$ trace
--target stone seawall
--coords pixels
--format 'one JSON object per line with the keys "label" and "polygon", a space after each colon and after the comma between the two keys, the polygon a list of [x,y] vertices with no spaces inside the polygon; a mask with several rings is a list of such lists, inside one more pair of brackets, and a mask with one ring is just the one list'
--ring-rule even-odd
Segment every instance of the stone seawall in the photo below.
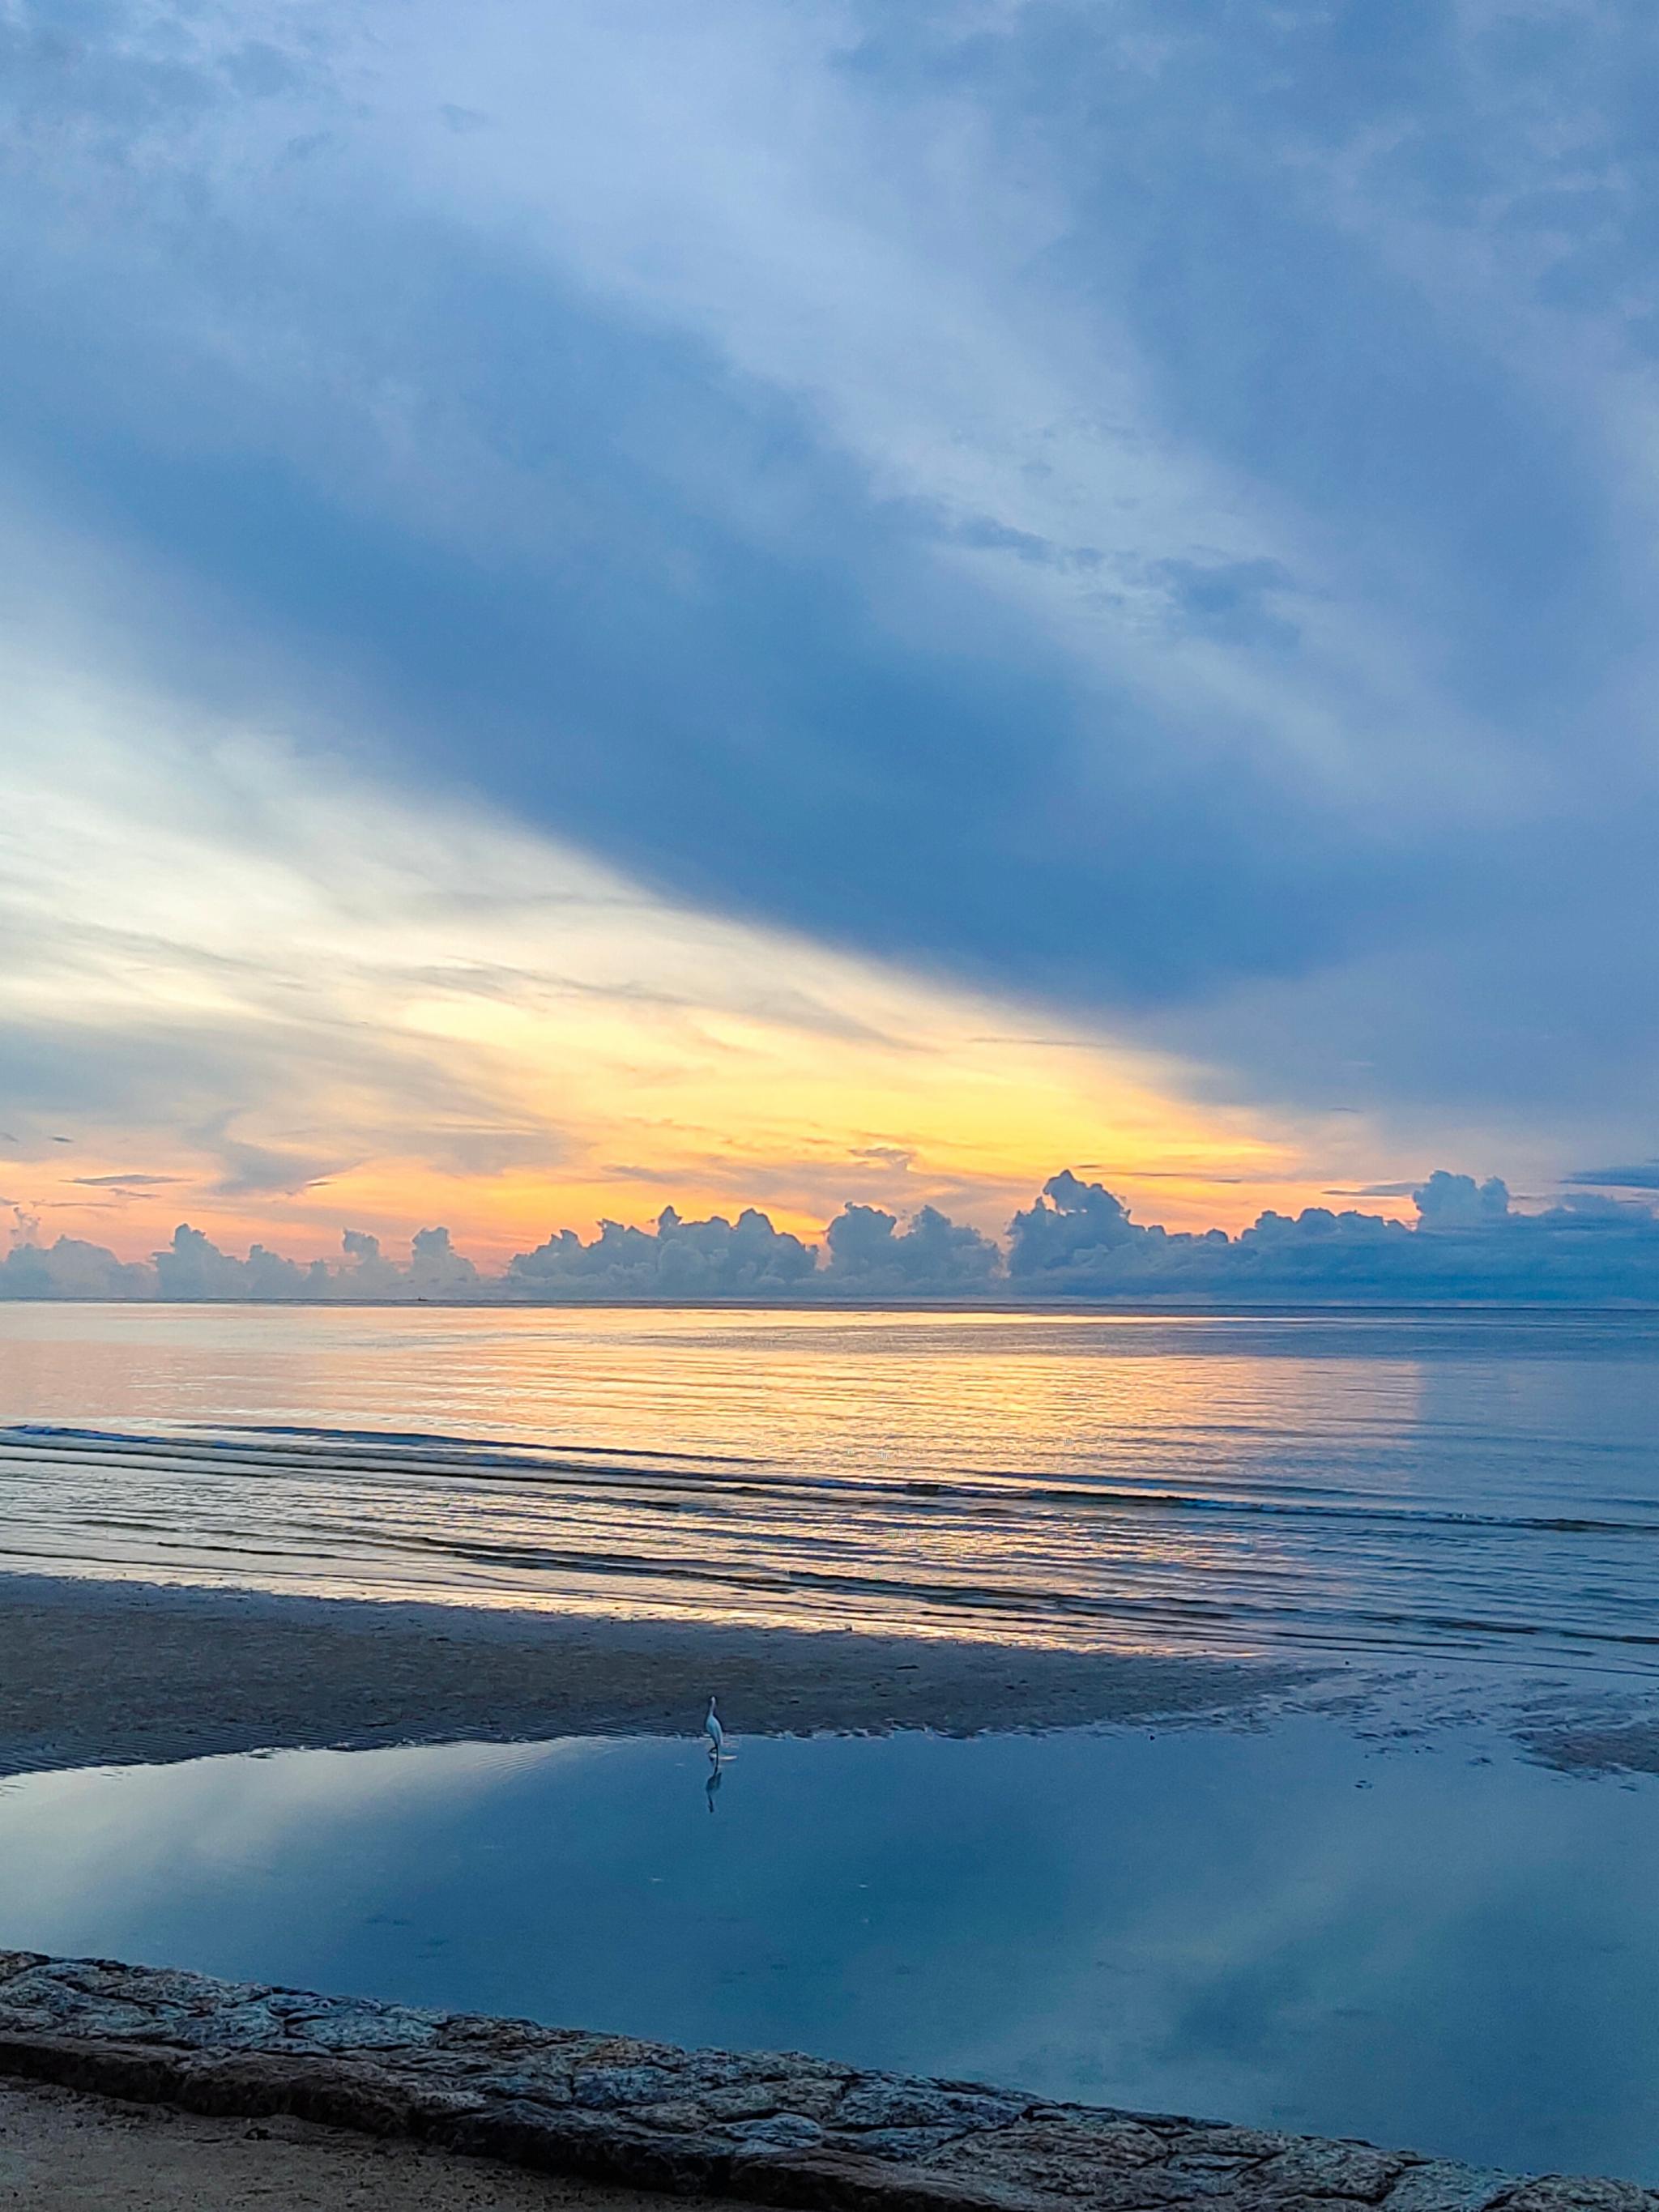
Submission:
{"label": "stone seawall", "polygon": [[1522,2177],[1348,2142],[1036,2100],[994,2087],[870,2072],[789,2054],[692,2051],[625,2038],[214,1980],[183,1972],[0,1951],[0,2072],[222,2116],[290,2115],[592,2179],[826,2212],[1045,2212],[1061,2205],[1109,2207],[1109,2212],[1659,2212],[1659,2192],[1615,2181]]}

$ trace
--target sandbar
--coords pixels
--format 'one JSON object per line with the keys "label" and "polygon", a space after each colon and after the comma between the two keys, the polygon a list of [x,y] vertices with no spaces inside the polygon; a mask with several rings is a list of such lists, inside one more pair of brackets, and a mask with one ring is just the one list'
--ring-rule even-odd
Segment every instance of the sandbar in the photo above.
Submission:
{"label": "sandbar", "polygon": [[1186,1656],[1146,1656],[759,1627],[719,1621],[619,1620],[427,1604],[274,1595],[250,1590],[0,1575],[0,1773],[82,1765],[166,1761],[235,1751],[602,1735],[697,1733],[711,1690],[733,1732],[751,1735],[928,1728],[944,1732],[1249,1717],[1320,1677],[1321,1668]]}

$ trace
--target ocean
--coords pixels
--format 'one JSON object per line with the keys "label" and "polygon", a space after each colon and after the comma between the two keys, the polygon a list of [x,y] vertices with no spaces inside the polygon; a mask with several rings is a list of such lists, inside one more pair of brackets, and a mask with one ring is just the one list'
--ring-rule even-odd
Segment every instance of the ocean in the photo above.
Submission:
{"label": "ocean", "polygon": [[860,1628],[1111,1649],[1418,1656],[1645,1677],[1659,1668],[1659,1317],[1637,1314],[1376,1312],[1291,1316],[19,1305],[0,1306],[0,1563],[15,1569],[457,1602]]}

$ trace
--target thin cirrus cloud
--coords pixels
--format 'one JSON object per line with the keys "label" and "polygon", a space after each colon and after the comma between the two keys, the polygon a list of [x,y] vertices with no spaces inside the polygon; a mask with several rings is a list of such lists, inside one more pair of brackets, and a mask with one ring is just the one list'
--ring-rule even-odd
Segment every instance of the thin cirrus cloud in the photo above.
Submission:
{"label": "thin cirrus cloud", "polygon": [[1596,1189],[1616,1189],[1659,1192],[1659,1160],[1651,1160],[1620,1166],[1577,1170],[1561,1177],[1565,1185]]}
{"label": "thin cirrus cloud", "polygon": [[7,1100],[9,1189],[21,1243],[119,1244],[123,1263],[141,1264],[184,1215],[197,1239],[162,1270],[167,1283],[246,1284],[224,1253],[234,1243],[261,1246],[258,1280],[292,1285],[293,1249],[313,1255],[337,1245],[340,1228],[401,1242],[411,1220],[441,1214],[485,1264],[501,1264],[548,1224],[659,1212],[665,1194],[690,1206],[770,1205],[789,1231],[812,1233],[846,1201],[948,1208],[995,1226],[1076,1128],[1110,1136],[1115,1169],[1178,1174],[1187,1209],[1206,1206],[1207,1178],[1243,1158],[1264,1185],[1292,1196],[1299,1183],[1293,1149],[1245,1115],[1195,1111],[1179,1097],[1179,1068],[1152,1055],[1030,1032],[1017,1052],[994,1042],[997,1007],[788,939],[672,906],[499,815],[398,797],[325,751],[184,713],[131,667],[108,684],[65,674],[72,644],[0,636],[11,739],[1,759],[0,1083]]}
{"label": "thin cirrus cloud", "polygon": [[99,1189],[129,1190],[148,1189],[175,1184],[183,1179],[171,1175],[114,1172],[110,1174],[72,1177],[69,1179],[73,1187]]}
{"label": "thin cirrus cloud", "polygon": [[[1645,144],[1659,35],[1644,11],[1279,8],[1269,16],[1036,0],[1019,5],[573,5],[549,12],[228,4],[193,15],[122,0],[93,17],[46,0],[7,17],[9,315],[15,367],[0,404],[0,481],[27,526],[58,534],[84,618],[194,715],[283,732],[312,729],[412,805],[490,811],[678,911],[908,970],[1158,1055],[1198,1114],[1263,1112],[1295,1141],[1333,1097],[1362,1106],[1376,1159],[1321,1145],[1318,1182],[1399,1182],[1400,1155],[1501,1156],[1528,1184],[1640,1149],[1655,1066],[1651,346],[1644,259],[1656,188]],[[490,1130],[474,1074],[384,1034],[325,1049],[262,1016],[226,1047],[205,1023],[179,1073],[191,1128],[303,1160],[361,1162],[380,1150],[370,1097],[401,1054],[429,1121]],[[289,1042],[322,1106],[265,1127]],[[114,1082],[143,1090],[149,1039],[113,1048]],[[524,1113],[496,1132],[507,1150],[554,1145]],[[64,1059],[59,1092],[101,1079]]]}

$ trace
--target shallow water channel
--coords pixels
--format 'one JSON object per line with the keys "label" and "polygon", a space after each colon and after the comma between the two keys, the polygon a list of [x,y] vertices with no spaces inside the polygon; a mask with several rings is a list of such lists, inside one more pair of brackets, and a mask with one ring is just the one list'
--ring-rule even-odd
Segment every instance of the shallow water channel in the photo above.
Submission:
{"label": "shallow water channel", "polygon": [[1267,1729],[742,1740],[714,1790],[698,1744],[657,1738],[280,1753],[30,1776],[0,1784],[0,1944],[124,1959],[704,2044],[799,2048],[861,2063],[993,2080],[1049,2094],[1369,2138],[1508,2166],[1601,2172],[1659,2182],[1659,1784],[1586,1780],[1530,1765],[1474,1731],[1379,1746],[1329,1719],[1297,1718]]}

